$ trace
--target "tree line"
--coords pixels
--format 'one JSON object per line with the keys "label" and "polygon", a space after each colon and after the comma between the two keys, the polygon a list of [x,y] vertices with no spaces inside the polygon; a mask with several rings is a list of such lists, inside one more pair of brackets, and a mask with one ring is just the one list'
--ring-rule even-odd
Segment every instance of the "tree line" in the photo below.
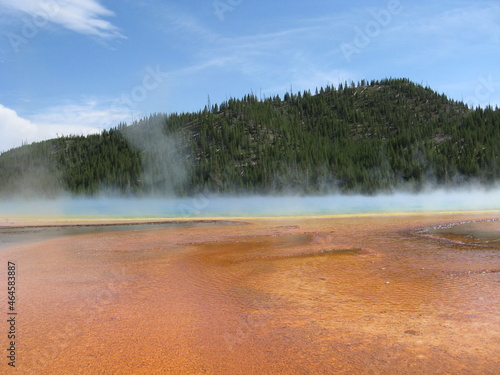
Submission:
{"label": "tree line", "polygon": [[106,190],[122,194],[191,195],[203,191],[237,194],[250,193],[285,193],[322,194],[335,191],[344,193],[357,192],[368,194],[405,188],[418,191],[427,185],[452,186],[474,182],[490,186],[499,180],[500,112],[498,108],[473,108],[406,79],[385,79],[321,87],[313,93],[306,91],[260,99],[251,93],[239,99],[233,98],[192,113],[154,114],[129,126],[123,124],[97,135],[63,137],[16,148],[0,155],[0,192],[5,194],[29,188],[48,194],[58,194],[62,191],[90,195]]}

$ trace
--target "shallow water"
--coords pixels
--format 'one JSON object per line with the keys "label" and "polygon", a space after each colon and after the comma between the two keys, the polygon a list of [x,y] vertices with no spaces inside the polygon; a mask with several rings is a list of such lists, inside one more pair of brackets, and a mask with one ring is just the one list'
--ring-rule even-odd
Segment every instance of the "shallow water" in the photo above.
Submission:
{"label": "shallow water", "polygon": [[[108,224],[103,225],[95,224],[80,224],[74,225],[70,224],[58,225],[50,225],[12,226],[4,227],[0,226],[0,250],[57,238],[68,236],[74,236],[78,235],[128,231],[151,229],[166,227],[170,227],[187,225],[191,226],[202,225],[212,225],[212,222],[205,221],[192,222],[188,223],[182,222],[165,222],[152,222],[148,223]],[[230,222],[218,221],[218,225],[230,224]]]}
{"label": "shallow water", "polygon": [[[500,244],[500,220],[486,220],[488,221],[472,222],[465,222],[453,223],[432,228],[422,230],[421,233],[428,233],[429,235],[448,240],[457,244],[472,245],[479,247],[486,248],[490,247],[497,248]],[[469,246],[469,248],[473,247],[475,246]]]}
{"label": "shallow water", "polygon": [[[19,313],[23,317],[19,342],[19,373],[146,374],[427,374],[457,373],[464,374],[497,374],[499,369],[500,331],[500,249],[497,216],[490,214],[404,215],[315,219],[271,219],[249,220],[247,225],[221,225],[142,228],[138,230],[89,234],[52,239],[3,251],[2,255],[17,262],[19,270]],[[456,240],[473,236],[473,242]]]}

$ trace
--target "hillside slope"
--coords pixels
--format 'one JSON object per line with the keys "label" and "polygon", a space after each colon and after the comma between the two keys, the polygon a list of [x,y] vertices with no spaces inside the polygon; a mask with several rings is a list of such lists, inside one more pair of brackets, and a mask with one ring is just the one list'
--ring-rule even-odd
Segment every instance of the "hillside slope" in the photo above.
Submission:
{"label": "hillside slope", "polygon": [[446,186],[474,182],[486,185],[495,183],[500,177],[500,112],[499,108],[473,109],[405,79],[388,79],[322,88],[313,94],[309,92],[292,93],[260,100],[254,94],[228,101],[194,113],[155,115],[129,126],[122,125],[98,135],[65,137],[16,148],[0,155],[0,193],[5,194],[36,191],[51,195],[66,191],[76,194],[93,194],[104,191],[134,194],[186,195],[205,190],[221,193],[270,193],[289,192],[315,194],[334,191],[371,193],[402,188],[420,189],[427,184]]}

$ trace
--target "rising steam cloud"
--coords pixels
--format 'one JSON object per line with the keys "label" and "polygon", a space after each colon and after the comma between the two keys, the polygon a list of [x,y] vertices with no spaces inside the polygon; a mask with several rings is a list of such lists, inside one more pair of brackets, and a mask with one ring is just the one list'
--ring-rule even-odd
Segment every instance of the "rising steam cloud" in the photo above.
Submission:
{"label": "rising steam cloud", "polygon": [[180,134],[172,133],[167,135],[164,128],[166,119],[166,115],[156,115],[123,129],[123,134],[132,146],[140,150],[143,167],[141,182],[143,192],[148,195],[173,197],[185,185],[188,180],[190,169],[183,151],[181,147],[182,141]]}

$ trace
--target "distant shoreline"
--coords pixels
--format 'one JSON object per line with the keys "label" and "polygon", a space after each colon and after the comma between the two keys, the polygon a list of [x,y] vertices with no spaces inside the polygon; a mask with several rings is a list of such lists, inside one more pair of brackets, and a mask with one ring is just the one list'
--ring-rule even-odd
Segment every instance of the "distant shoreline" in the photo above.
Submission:
{"label": "distant shoreline", "polygon": [[458,211],[397,212],[383,212],[351,213],[328,215],[292,215],[288,216],[284,215],[278,216],[230,216],[196,217],[150,218],[146,217],[130,218],[119,218],[113,217],[91,218],[82,217],[78,218],[50,217],[32,217],[0,216],[0,228],[43,228],[66,227],[103,226],[137,225],[200,224],[248,224],[244,221],[275,220],[301,220],[328,219],[356,217],[379,217],[402,216],[429,216],[452,215],[467,215],[500,214],[500,210],[477,210],[469,211],[460,210]]}

